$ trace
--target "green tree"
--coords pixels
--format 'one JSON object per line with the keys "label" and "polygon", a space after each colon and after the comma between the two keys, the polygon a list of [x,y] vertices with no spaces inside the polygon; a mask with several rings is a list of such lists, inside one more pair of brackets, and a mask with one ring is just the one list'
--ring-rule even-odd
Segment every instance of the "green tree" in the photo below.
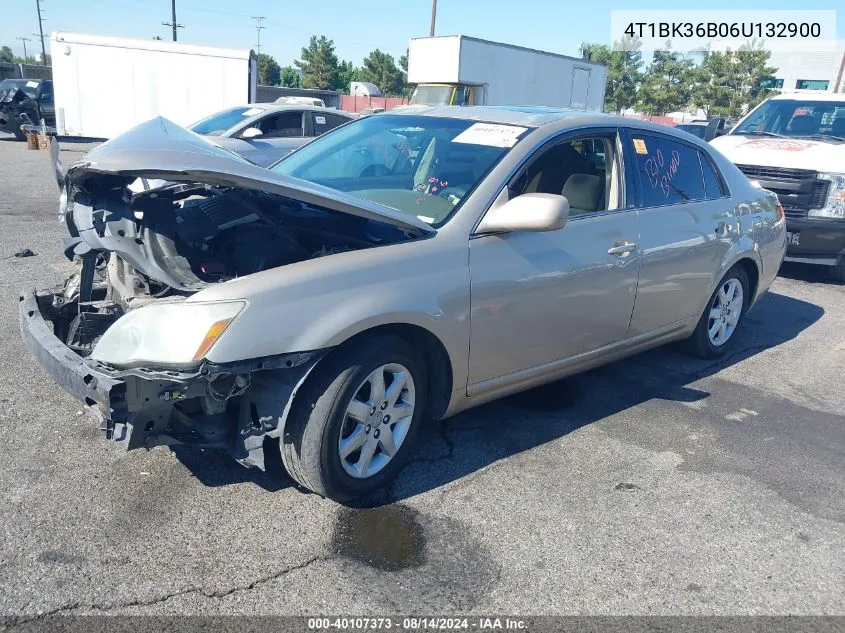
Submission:
{"label": "green tree", "polygon": [[0,49],[0,62],[13,62],[15,57],[12,50],[9,46],[2,46]]}
{"label": "green tree", "polygon": [[771,53],[753,43],[741,47],[737,51],[713,52],[705,52],[701,63],[695,72],[696,81],[692,93],[692,102],[709,116],[719,115],[737,118],[769,96],[770,91],[767,87],[767,82],[772,80],[775,69],[767,65]]}
{"label": "green tree", "polygon": [[281,85],[285,87],[292,87],[296,88],[300,87],[300,81],[298,73],[296,73],[295,69],[289,66],[285,66],[281,72]]}
{"label": "green tree", "polygon": [[312,35],[308,46],[302,49],[301,60],[297,60],[293,63],[303,72],[302,83],[303,87],[322,89],[336,89],[340,87],[338,75],[339,71],[338,59],[334,51],[334,43],[323,35],[319,37]]}
{"label": "green tree", "polygon": [[259,85],[273,86],[277,86],[281,84],[281,68],[277,61],[270,55],[263,53],[257,54],[258,78]]}
{"label": "green tree", "polygon": [[647,69],[642,84],[638,93],[638,105],[645,112],[649,114],[664,114],[668,112],[676,111],[689,105],[691,99],[693,85],[696,79],[695,68],[693,61],[676,52],[669,50],[659,50],[654,52],[652,60]]}
{"label": "green tree", "polygon": [[361,72],[361,80],[373,83],[381,89],[385,95],[401,95],[404,89],[405,81],[403,74],[397,67],[393,56],[376,49],[369,54],[363,61]]}
{"label": "green tree", "polygon": [[637,92],[642,81],[642,56],[639,50],[641,43],[631,38],[626,38],[622,41],[614,43],[613,49],[606,45],[582,43],[580,50],[582,59],[606,65],[607,69],[604,109],[610,112],[620,112],[635,105],[637,100]]}
{"label": "green tree", "polygon": [[351,82],[361,81],[360,73],[361,74],[360,69],[355,67],[353,63],[349,61],[342,61],[339,66],[338,81],[340,91],[349,92]]}
{"label": "green tree", "polygon": [[407,74],[408,70],[408,61],[409,49],[406,48],[405,53],[399,58],[398,63],[400,68]]}

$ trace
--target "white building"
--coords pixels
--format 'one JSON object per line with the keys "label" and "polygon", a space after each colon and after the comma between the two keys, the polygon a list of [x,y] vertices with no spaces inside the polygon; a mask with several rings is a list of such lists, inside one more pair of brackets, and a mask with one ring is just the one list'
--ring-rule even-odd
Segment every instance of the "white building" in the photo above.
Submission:
{"label": "white building", "polygon": [[[786,91],[799,90],[818,90],[832,92],[845,92],[845,41],[839,41],[830,45],[823,43],[814,50],[805,42],[790,46],[781,42],[771,54],[769,65],[775,68],[775,80],[770,87]],[[710,49],[716,51],[723,51],[729,47],[717,42]]]}

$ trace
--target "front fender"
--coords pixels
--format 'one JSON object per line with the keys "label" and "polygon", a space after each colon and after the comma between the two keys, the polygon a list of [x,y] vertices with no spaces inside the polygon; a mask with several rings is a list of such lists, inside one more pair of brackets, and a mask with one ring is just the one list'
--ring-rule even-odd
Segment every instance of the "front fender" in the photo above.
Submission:
{"label": "front fender", "polygon": [[357,334],[382,325],[408,324],[424,328],[440,340],[449,356],[456,385],[466,377],[469,334],[469,274],[465,238],[462,245],[431,238],[411,242],[333,255],[266,271],[214,286],[192,296],[188,301],[219,301],[236,297],[248,301],[248,307],[210,350],[207,360],[220,363],[275,354],[279,350],[305,351],[335,347]]}

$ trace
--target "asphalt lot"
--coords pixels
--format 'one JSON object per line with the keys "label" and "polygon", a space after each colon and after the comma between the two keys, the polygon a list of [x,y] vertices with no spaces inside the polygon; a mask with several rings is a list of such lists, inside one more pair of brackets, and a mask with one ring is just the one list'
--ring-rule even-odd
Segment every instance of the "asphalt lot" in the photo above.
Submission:
{"label": "asphalt lot", "polygon": [[[375,509],[353,510],[296,490],[273,458],[269,472],[250,471],[215,453],[175,453],[167,448],[125,453],[105,440],[79,404],[42,373],[19,340],[17,308],[21,286],[46,286],[61,281],[74,266],[60,256],[62,232],[56,220],[57,192],[50,173],[49,154],[3,138],[0,142],[0,496],[0,616],[30,617],[45,613],[230,614],[422,614],[459,612],[485,614],[845,614],[845,392],[842,388],[845,342],[845,288],[806,268],[789,268],[745,322],[736,352],[720,362],[705,363],[665,348],[468,412],[423,431],[424,448]],[[35,257],[14,258],[23,247],[33,249]]]}

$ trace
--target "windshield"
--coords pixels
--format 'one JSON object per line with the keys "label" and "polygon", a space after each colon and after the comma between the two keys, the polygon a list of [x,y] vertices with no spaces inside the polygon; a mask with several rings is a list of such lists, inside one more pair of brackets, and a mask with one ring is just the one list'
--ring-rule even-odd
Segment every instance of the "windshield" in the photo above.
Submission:
{"label": "windshield", "polygon": [[845,138],[845,96],[842,101],[814,101],[810,99],[773,99],[765,102],[753,112],[731,132],[735,135],[748,135],[823,138],[827,136]]}
{"label": "windshield", "polygon": [[218,136],[245,119],[263,111],[261,108],[257,108],[250,106],[243,106],[225,110],[214,114],[190,126],[189,129],[200,135],[214,136]]}
{"label": "windshield", "polygon": [[436,226],[444,224],[457,207],[506,153],[527,132],[529,128],[444,118],[382,114],[361,119],[321,136],[271,167],[276,172],[326,186],[397,210]]}
{"label": "windshield", "polygon": [[410,100],[410,104],[415,105],[425,105],[442,106],[451,105],[454,87],[450,86],[443,86],[421,85],[415,88]]}
{"label": "windshield", "polygon": [[40,82],[36,80],[18,79],[6,79],[0,82],[0,92],[16,88],[22,90],[29,98],[35,98],[37,93],[38,86]]}

